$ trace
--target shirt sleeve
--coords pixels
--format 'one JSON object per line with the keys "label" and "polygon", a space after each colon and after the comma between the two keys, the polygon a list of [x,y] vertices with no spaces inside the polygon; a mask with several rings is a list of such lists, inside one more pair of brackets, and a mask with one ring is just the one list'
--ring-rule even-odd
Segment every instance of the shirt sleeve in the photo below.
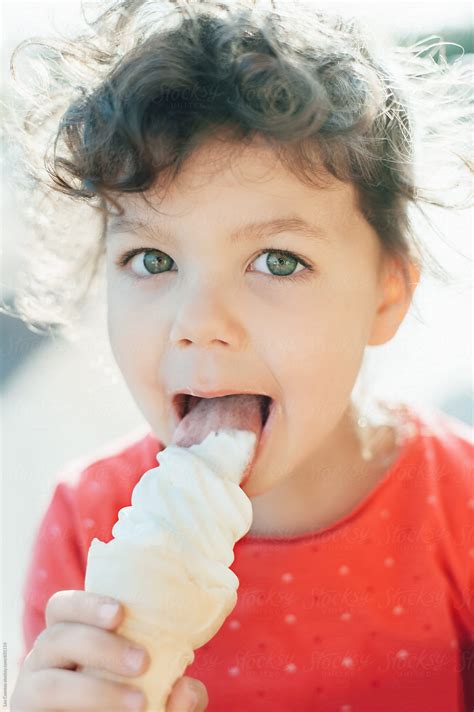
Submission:
{"label": "shirt sleeve", "polygon": [[460,661],[463,684],[466,709],[470,712],[474,709],[474,545],[472,541],[474,534],[474,529],[471,524],[468,529],[468,537],[470,542],[465,569],[466,573],[466,581],[465,598],[463,607],[465,611],[465,624],[462,630],[463,632],[460,639]]}
{"label": "shirt sleeve", "polygon": [[24,648],[20,666],[30,650],[36,638],[45,627],[45,608],[48,600],[56,591],[70,589],[83,590],[86,561],[81,533],[81,523],[73,485],[61,481],[56,487],[49,505],[40,523],[33,546],[32,553],[28,567],[23,592],[23,606],[22,623]]}
{"label": "shirt sleeve", "polygon": [[474,709],[474,557],[474,548],[470,548],[465,570],[467,582],[465,592],[465,599],[462,603],[465,615],[465,624],[461,629],[461,633],[459,642],[460,648],[460,663],[466,709],[470,712]]}
{"label": "shirt sleeve", "polygon": [[449,535],[446,539],[447,553],[443,563],[450,582],[452,614],[457,625],[460,657],[459,662],[463,684],[466,710],[474,711],[474,447],[472,441],[473,429],[460,422],[444,417],[450,428],[444,438],[445,451],[448,455],[448,460],[439,462],[437,474],[445,503],[444,524]]}

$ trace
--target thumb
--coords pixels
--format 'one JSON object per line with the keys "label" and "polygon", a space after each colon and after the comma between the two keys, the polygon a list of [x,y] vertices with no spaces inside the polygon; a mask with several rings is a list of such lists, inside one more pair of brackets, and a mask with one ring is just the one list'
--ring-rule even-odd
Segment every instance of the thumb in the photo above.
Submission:
{"label": "thumb", "polygon": [[209,699],[206,687],[201,681],[187,676],[183,676],[176,681],[167,700],[166,712],[204,712],[208,705]]}

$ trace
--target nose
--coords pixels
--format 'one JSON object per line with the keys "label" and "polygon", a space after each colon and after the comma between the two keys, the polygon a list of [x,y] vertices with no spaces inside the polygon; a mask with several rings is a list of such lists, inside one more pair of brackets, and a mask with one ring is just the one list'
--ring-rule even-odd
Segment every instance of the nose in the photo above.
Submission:
{"label": "nose", "polygon": [[245,337],[243,325],[239,321],[236,315],[237,299],[233,298],[220,282],[212,284],[208,280],[207,284],[186,289],[186,294],[181,295],[178,300],[178,306],[170,332],[170,340],[172,344],[181,345],[193,344],[204,347],[214,344],[240,346]]}

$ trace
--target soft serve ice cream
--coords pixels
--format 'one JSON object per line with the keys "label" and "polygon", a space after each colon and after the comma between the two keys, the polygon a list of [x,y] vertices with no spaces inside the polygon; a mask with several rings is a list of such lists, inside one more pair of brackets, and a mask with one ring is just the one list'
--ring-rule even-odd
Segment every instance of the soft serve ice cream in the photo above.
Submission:
{"label": "soft serve ice cream", "polygon": [[[254,459],[262,428],[261,399],[252,395],[235,395],[219,398],[203,399],[183,418],[175,432],[172,444],[157,454],[158,467],[147,471],[134,488],[130,506],[120,510],[119,517],[112,530],[113,539],[108,544],[93,538],[89,551],[84,590],[114,597],[123,603],[126,615],[117,632],[147,648],[151,658],[149,669],[133,681],[146,695],[150,712],[165,712],[167,699],[175,682],[195,659],[193,650],[202,646],[215,635],[237,603],[238,578],[228,567],[233,563],[235,543],[249,531],[252,521],[252,504],[240,486]],[[89,669],[90,673],[129,684],[131,679],[100,670]]]}

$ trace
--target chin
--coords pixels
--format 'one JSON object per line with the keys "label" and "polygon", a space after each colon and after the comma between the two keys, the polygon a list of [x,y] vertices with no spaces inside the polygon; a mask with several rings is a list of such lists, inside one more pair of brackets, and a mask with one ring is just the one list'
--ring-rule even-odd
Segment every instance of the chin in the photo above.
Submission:
{"label": "chin", "polygon": [[285,479],[284,474],[272,481],[265,481],[264,475],[255,468],[253,468],[249,476],[243,480],[243,485],[240,486],[243,491],[250,499],[266,494],[277,486]]}

